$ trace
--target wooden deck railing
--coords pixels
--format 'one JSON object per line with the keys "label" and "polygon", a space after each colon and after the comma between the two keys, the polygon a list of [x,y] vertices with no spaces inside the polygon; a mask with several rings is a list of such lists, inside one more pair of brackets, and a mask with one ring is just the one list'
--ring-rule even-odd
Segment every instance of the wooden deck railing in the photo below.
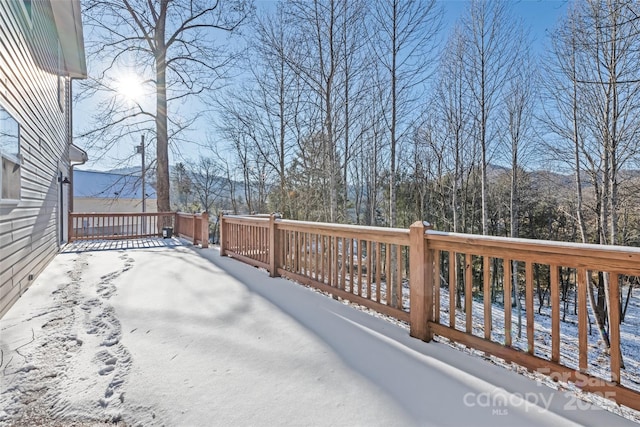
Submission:
{"label": "wooden deck railing", "polygon": [[[437,232],[421,222],[414,223],[409,230],[291,221],[268,217],[221,216],[220,253],[268,270],[271,276],[284,276],[408,322],[412,336],[428,341],[435,334],[558,379],[574,382],[577,386],[635,409],[640,409],[639,384],[625,383],[625,375],[621,375],[620,290],[622,277],[640,276],[640,249],[636,248],[564,243]],[[609,328],[610,354],[605,356],[589,343],[588,331],[589,313],[587,280],[608,280],[607,308]],[[560,278],[572,274],[576,285],[577,331],[571,334],[571,323],[560,322]],[[534,286],[541,287],[541,270],[546,272],[550,311],[549,327],[535,315]],[[514,288],[520,302],[520,291],[524,289],[523,326],[526,338],[520,340],[512,334],[515,313],[512,308]],[[638,367],[637,354],[627,354],[630,368]],[[539,303],[537,308],[540,316],[543,304]],[[601,366],[603,357],[607,359],[605,367]]]}
{"label": "wooden deck railing", "polygon": [[83,213],[69,212],[68,233],[70,243],[77,240],[111,240],[130,239],[150,237],[163,237],[163,228],[171,228],[173,233],[181,237],[188,238],[195,244],[201,244],[203,248],[208,247],[208,213],[188,214],[171,212],[157,213]]}
{"label": "wooden deck railing", "polygon": [[[624,275],[640,276],[640,249],[627,247],[580,244],[447,233],[427,231],[425,235],[425,249],[433,254],[433,273],[448,294],[448,308],[436,303],[428,327],[431,332],[556,378],[573,382],[586,391],[594,392],[629,407],[640,409],[640,396],[637,383],[634,390],[623,385],[621,380],[620,283]],[[598,332],[594,332],[589,344],[589,324],[588,281],[607,280],[608,296],[607,306],[610,347],[609,356],[596,346]],[[577,334],[571,333],[575,327],[569,322],[561,326],[560,273],[572,275],[576,283]],[[535,283],[536,269],[548,271],[548,280],[543,284],[550,292],[550,326],[545,322],[536,323],[534,300],[534,287],[540,289],[540,283]],[[512,333],[514,313],[512,309],[514,285],[524,290],[523,325],[527,342],[516,343]],[[456,316],[448,314],[461,311],[456,308],[458,291],[464,306],[464,324],[456,320]],[[499,284],[498,293],[503,303],[497,314],[491,285],[492,281]],[[482,309],[474,315],[473,298],[479,294]],[[442,301],[439,294],[441,286],[433,286],[434,301]],[[638,354],[628,354],[630,365],[634,358],[637,367]],[[448,318],[441,322],[441,316],[446,313]],[[478,273],[478,280],[474,280],[473,271]]]}
{"label": "wooden deck railing", "polygon": [[162,227],[174,227],[175,212],[163,213],[79,213],[69,212],[68,231],[69,241],[82,240],[110,240],[127,239],[162,236]]}
{"label": "wooden deck railing", "polygon": [[407,230],[334,225],[284,220],[277,220],[273,217],[252,217],[224,216],[221,225],[221,253],[234,256],[249,264],[267,269],[273,275],[284,276],[369,307],[402,320],[409,321],[408,258],[409,235]]}
{"label": "wooden deck railing", "polygon": [[209,220],[208,213],[204,212],[200,214],[191,214],[179,212],[175,214],[174,227],[174,233],[183,238],[187,238],[193,242],[193,244],[200,244],[204,248],[208,248],[209,236]]}

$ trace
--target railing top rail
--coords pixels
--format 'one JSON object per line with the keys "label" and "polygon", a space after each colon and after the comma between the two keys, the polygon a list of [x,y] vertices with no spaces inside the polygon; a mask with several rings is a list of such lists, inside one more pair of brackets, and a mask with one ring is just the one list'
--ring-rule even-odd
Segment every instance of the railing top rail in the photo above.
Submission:
{"label": "railing top rail", "polygon": [[550,251],[567,250],[606,252],[629,253],[640,255],[640,247],[625,246],[617,245],[606,245],[556,241],[521,238],[516,238],[496,236],[487,236],[472,234],[456,233],[452,233],[433,230],[426,230],[425,234],[431,239],[443,241],[458,241],[463,240],[470,244],[474,244],[498,246],[504,246],[523,245],[542,250],[549,249]]}
{"label": "railing top rail", "polygon": [[224,214],[223,217],[228,220],[229,219],[269,219],[271,215],[261,214],[257,215],[253,215],[229,214]]}
{"label": "railing top rail", "polygon": [[[292,231],[313,232],[337,237],[358,238],[365,240],[375,240],[390,243],[409,245],[409,229],[390,228],[356,225],[324,223],[319,222],[275,219],[276,229]],[[260,216],[224,215],[223,218],[230,223],[251,224],[260,227],[268,227],[270,217]]]}
{"label": "railing top rail", "polygon": [[180,212],[176,212],[177,215],[183,217],[191,217],[189,218],[197,217],[201,217],[202,215],[202,213],[192,213]]}
{"label": "railing top rail", "polygon": [[235,215],[224,215],[223,218],[224,221],[230,223],[254,224],[263,227],[268,227],[269,219],[268,217],[254,217]]}
{"label": "railing top rail", "polygon": [[374,234],[384,233],[386,234],[409,235],[409,230],[401,228],[389,228],[385,227],[369,226],[346,224],[336,224],[319,222],[279,219],[275,221],[281,226],[296,226],[311,227],[325,230],[329,229],[334,230],[344,230],[362,232]]}
{"label": "railing top rail", "polygon": [[103,212],[71,212],[68,214],[72,217],[104,217],[127,216],[136,216],[140,217],[145,216],[172,216],[176,214],[173,212],[111,212],[107,213]]}
{"label": "railing top rail", "polygon": [[558,257],[557,263],[562,265],[569,261],[586,266],[592,264],[589,260],[598,260],[603,270],[619,269],[638,270],[640,263],[640,248],[624,246],[603,245],[539,240],[519,238],[511,238],[495,236],[486,236],[428,230],[424,236],[438,248],[445,246],[463,246],[466,252],[473,252],[473,248],[492,250],[492,254],[498,251],[515,259],[523,254],[551,256]]}

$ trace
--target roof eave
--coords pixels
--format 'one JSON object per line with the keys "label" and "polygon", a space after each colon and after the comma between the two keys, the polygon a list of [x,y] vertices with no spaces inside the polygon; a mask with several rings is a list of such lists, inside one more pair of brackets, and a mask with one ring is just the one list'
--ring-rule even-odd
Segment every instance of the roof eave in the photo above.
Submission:
{"label": "roof eave", "polygon": [[70,162],[76,165],[80,165],[86,163],[88,160],[88,156],[86,152],[74,144],[70,144],[69,149],[69,154]]}
{"label": "roof eave", "polygon": [[83,79],[87,78],[87,72],[83,31],[81,16],[81,9],[80,0],[69,0],[67,1],[51,1],[51,6],[55,23],[58,31],[61,46],[65,60],[65,68],[69,77],[74,78]]}

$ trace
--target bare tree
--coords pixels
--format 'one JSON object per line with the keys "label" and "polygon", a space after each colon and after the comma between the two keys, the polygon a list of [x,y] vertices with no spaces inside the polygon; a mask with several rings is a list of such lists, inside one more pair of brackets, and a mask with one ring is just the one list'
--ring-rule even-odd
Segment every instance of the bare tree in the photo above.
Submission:
{"label": "bare tree", "polygon": [[[341,116],[341,125],[340,139],[342,143],[341,168],[342,172],[341,180],[343,193],[341,199],[343,205],[340,211],[345,216],[344,220],[351,221],[346,214],[349,205],[351,176],[350,171],[355,175],[360,175],[361,171],[356,161],[352,161],[355,156],[352,148],[363,143],[363,137],[370,124],[362,121],[367,111],[367,102],[364,97],[368,94],[368,70],[372,65],[372,60],[367,58],[366,46],[367,40],[365,29],[368,3],[362,0],[343,1],[339,22],[341,28],[340,35],[340,61],[339,66],[342,76],[341,80],[342,96],[341,108],[338,114]],[[356,208],[356,218],[361,213]]]}
{"label": "bare tree", "polygon": [[226,192],[225,189],[226,185],[225,178],[221,176],[220,172],[224,167],[214,158],[200,156],[199,160],[191,168],[190,178],[192,183],[192,190],[194,195],[198,200],[202,209],[207,212],[218,214],[214,210],[215,204],[219,204]]}
{"label": "bare tree", "polygon": [[[637,106],[640,101],[640,69],[638,47],[640,39],[635,23],[637,16],[633,10],[631,1],[613,0],[607,2],[589,1],[576,4],[554,38],[554,47],[550,69],[556,72],[555,87],[564,89],[564,97],[571,100],[569,109],[560,102],[554,102],[550,121],[560,140],[570,141],[573,154],[576,182],[577,212],[583,241],[587,241],[587,222],[583,219],[582,186],[581,174],[586,173],[593,187],[594,197],[595,226],[590,234],[596,242],[604,244],[617,244],[619,237],[619,214],[621,207],[619,192],[622,167],[639,154],[635,143],[640,129],[640,117]],[[607,274],[599,274],[597,279],[587,276],[589,301],[603,342],[609,348],[609,342],[605,329],[607,314],[609,287],[609,278]]]}
{"label": "bare tree", "polygon": [[177,210],[189,210],[189,205],[192,199],[192,190],[193,182],[187,169],[184,163],[177,163],[173,169],[172,174],[172,183],[173,201],[172,203]]}
{"label": "bare tree", "polygon": [[472,115],[470,105],[470,88],[465,77],[464,59],[466,54],[466,45],[460,27],[456,27],[451,34],[441,58],[435,100],[436,112],[440,118],[443,135],[442,145],[438,148],[448,160],[444,166],[448,172],[454,169],[451,178],[450,193],[451,231],[456,232],[462,231],[459,229],[461,222],[459,215],[467,209],[461,205],[460,194],[464,177],[469,175],[467,170],[473,167],[474,162],[471,140]]}
{"label": "bare tree", "polygon": [[288,64],[300,77],[313,94],[309,101],[316,105],[316,110],[319,114],[319,132],[310,128],[308,134],[314,142],[320,138],[324,153],[319,158],[326,163],[321,166],[328,179],[328,215],[326,219],[334,223],[339,218],[338,203],[340,180],[338,152],[338,140],[336,132],[336,111],[338,110],[340,89],[338,84],[340,56],[340,31],[344,30],[339,21],[339,15],[346,0],[291,0],[286,2],[290,18],[291,28],[298,43],[287,58]]}
{"label": "bare tree", "polygon": [[252,44],[252,52],[254,52],[254,65],[252,69],[252,76],[255,83],[255,90],[251,92],[251,98],[244,101],[253,107],[253,126],[257,131],[254,136],[254,141],[265,164],[269,165],[278,178],[278,190],[274,208],[286,217],[290,217],[288,184],[286,174],[287,165],[300,134],[297,117],[300,113],[302,89],[300,80],[287,64],[287,58],[292,40],[287,28],[285,9],[280,2],[275,12],[257,20],[256,27],[258,36]]}
{"label": "bare tree", "polygon": [[482,226],[482,234],[488,234],[487,187],[487,168],[489,160],[490,146],[496,135],[495,120],[491,120],[499,106],[503,89],[510,78],[513,71],[519,67],[518,58],[521,51],[522,38],[518,33],[518,28],[522,27],[521,23],[509,16],[508,3],[483,0],[472,0],[469,14],[463,21],[464,29],[467,45],[466,64],[467,76],[474,100],[477,142],[480,149]]}
{"label": "bare tree", "polygon": [[156,139],[158,211],[170,211],[169,156],[169,140],[178,138],[176,133],[192,124],[195,118],[183,120],[168,108],[191,97],[214,89],[234,62],[236,55],[218,43],[216,37],[219,32],[234,32],[254,11],[250,0],[237,0],[229,2],[212,2],[205,0],[192,0],[188,2],[164,0],[151,1],[137,0],[89,0],[83,3],[87,43],[87,53],[92,62],[92,66],[103,67],[96,80],[90,80],[87,95],[98,92],[114,94],[114,75],[123,74],[122,67],[127,60],[131,70],[146,77],[145,83],[151,84],[156,99],[155,106],[150,108],[142,101],[123,103],[109,98],[101,104],[94,124],[83,136],[104,142],[103,148],[108,149],[122,137],[131,131],[153,125]]}
{"label": "bare tree", "polygon": [[505,95],[505,109],[504,126],[505,132],[504,139],[507,153],[510,153],[511,176],[510,195],[510,237],[519,237],[519,204],[520,200],[519,189],[519,174],[523,169],[531,151],[534,134],[533,122],[535,106],[534,101],[534,76],[532,71],[536,68],[527,54],[523,59],[519,68],[513,79],[508,83]]}
{"label": "bare tree", "polygon": [[385,111],[384,121],[388,131],[389,151],[389,226],[394,227],[396,223],[396,182],[398,145],[416,117],[411,111],[416,111],[417,102],[420,101],[424,85],[432,70],[428,63],[433,59],[436,45],[435,38],[440,28],[442,16],[442,10],[434,0],[377,0],[372,7],[372,24],[371,47],[380,66],[381,103]]}
{"label": "bare tree", "polygon": [[581,106],[578,78],[578,45],[576,24],[574,12],[570,12],[566,20],[554,34],[550,53],[544,64],[545,70],[545,78],[543,79],[546,99],[543,103],[543,116],[542,120],[549,130],[559,138],[560,142],[567,141],[569,149],[564,152],[565,144],[555,144],[555,140],[546,146],[556,161],[567,159],[566,163],[574,172],[574,178],[576,203],[575,217],[577,221],[581,239],[583,243],[587,243],[587,233],[583,210],[582,171],[582,155],[585,137],[585,123],[584,112]]}
{"label": "bare tree", "polygon": [[[508,82],[505,94],[505,124],[506,134],[504,138],[510,157],[511,172],[509,209],[510,213],[510,237],[515,238],[519,237],[520,207],[520,175],[523,171],[523,165],[531,151],[533,135],[534,100],[533,87],[535,77],[531,71],[535,68],[527,51],[522,55],[522,61],[512,79]],[[517,331],[518,337],[521,337],[522,329],[522,306],[520,298],[520,290],[518,284],[517,273],[511,278],[505,278],[505,280],[512,280],[512,290],[517,309],[518,318]],[[518,261],[512,261],[512,272],[518,272]]]}

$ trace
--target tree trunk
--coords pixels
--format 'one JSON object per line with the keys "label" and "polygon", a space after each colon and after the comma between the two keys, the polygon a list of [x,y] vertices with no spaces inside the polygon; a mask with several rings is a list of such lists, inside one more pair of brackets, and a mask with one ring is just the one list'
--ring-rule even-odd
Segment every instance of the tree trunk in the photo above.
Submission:
{"label": "tree trunk", "polygon": [[156,178],[157,208],[158,212],[170,212],[170,193],[168,147],[167,106],[166,65],[165,28],[166,12],[168,4],[168,0],[163,0],[161,6],[155,35],[156,49],[155,57],[156,67],[156,86],[157,96],[155,121],[156,125],[156,138],[157,174]]}
{"label": "tree trunk", "polygon": [[517,328],[517,337],[520,338],[522,337],[522,305],[520,299],[520,292],[518,284],[518,262],[514,260],[512,265],[513,279],[512,286],[513,298],[516,303],[518,317]]}
{"label": "tree trunk", "polygon": [[[592,281],[587,276],[587,285],[588,297],[591,308],[594,315],[595,320],[599,335],[602,341],[605,345],[608,350],[610,347],[610,342],[607,334],[605,330],[604,320],[606,317],[606,313],[603,313],[598,305],[595,300]],[[608,286],[608,275],[604,275],[604,278],[601,272],[599,275],[599,281],[606,281],[605,287]]]}

